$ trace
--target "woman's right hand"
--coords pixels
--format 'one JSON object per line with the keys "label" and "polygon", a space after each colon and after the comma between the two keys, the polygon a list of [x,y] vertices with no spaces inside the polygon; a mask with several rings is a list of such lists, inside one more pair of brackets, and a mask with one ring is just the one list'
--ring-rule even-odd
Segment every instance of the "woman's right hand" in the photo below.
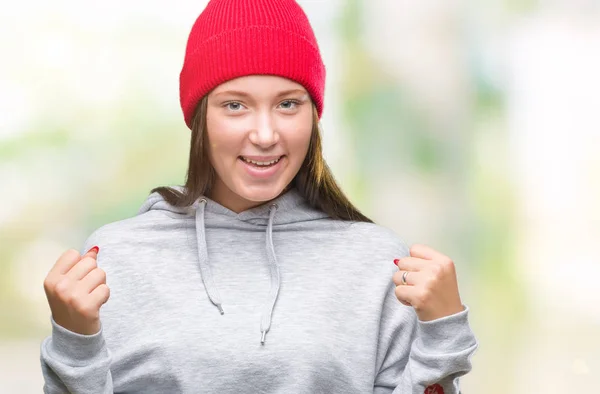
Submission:
{"label": "woman's right hand", "polygon": [[97,267],[97,260],[98,247],[93,247],[82,257],[76,250],[70,249],[61,255],[44,280],[44,288],[54,321],[59,325],[73,332],[84,335],[92,335],[98,333],[100,329],[100,321],[99,312],[102,305],[109,299],[110,291],[106,283],[106,273],[101,269]]}

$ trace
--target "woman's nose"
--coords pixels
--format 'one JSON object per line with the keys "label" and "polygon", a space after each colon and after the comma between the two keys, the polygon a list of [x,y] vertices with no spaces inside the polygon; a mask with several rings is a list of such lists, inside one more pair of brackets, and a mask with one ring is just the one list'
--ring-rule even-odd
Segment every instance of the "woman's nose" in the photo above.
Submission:
{"label": "woman's nose", "polygon": [[250,133],[249,138],[252,143],[264,149],[268,148],[278,143],[279,138],[279,134],[276,129],[274,122],[271,116],[267,115],[261,115],[256,123],[256,125]]}

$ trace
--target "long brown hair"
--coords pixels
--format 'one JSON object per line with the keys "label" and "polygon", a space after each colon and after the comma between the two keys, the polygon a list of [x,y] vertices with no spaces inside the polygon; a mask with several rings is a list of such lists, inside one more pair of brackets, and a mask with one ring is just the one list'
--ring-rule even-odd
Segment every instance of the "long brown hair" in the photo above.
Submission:
{"label": "long brown hair", "polygon": [[[318,115],[315,107],[313,105],[313,123],[310,143],[307,154],[303,163],[292,183],[310,205],[324,212],[333,219],[373,223],[370,219],[361,213],[349,200],[342,191],[325,161],[322,154],[322,142]],[[216,176],[215,170],[210,162],[208,153],[207,120],[207,95],[200,101],[193,119],[189,159],[185,186],[182,191],[165,186],[154,188],[151,192],[158,192],[169,204],[179,207],[186,207],[192,205],[201,195],[208,195]]]}

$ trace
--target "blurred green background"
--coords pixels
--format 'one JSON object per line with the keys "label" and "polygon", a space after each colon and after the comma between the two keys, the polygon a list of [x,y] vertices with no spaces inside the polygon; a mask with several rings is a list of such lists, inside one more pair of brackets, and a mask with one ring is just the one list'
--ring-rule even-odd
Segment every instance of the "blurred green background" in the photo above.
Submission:
{"label": "blurred green background", "polygon": [[[457,264],[463,301],[471,307],[471,323],[480,341],[472,372],[461,381],[464,393],[565,393],[600,392],[600,115],[600,3],[596,1],[517,1],[298,0],[312,21],[328,71],[323,129],[326,158],[343,187],[364,212],[408,241],[428,244],[452,257]],[[0,13],[0,346],[0,393],[40,393],[42,382],[38,358],[40,341],[50,332],[49,313],[42,286],[45,275],[62,251],[70,247],[80,248],[87,235],[105,223],[133,216],[152,187],[184,182],[189,138],[178,103],[178,80],[188,31],[207,1],[130,1],[78,2],[74,0],[47,2],[27,0],[6,5]]]}

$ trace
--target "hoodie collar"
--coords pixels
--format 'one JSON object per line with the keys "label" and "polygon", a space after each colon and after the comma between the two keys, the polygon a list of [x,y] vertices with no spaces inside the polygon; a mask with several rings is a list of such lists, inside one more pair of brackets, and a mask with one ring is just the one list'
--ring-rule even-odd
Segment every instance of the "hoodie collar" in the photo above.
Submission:
{"label": "hoodie collar", "polygon": [[[277,206],[277,215],[274,219],[273,224],[278,225],[295,223],[326,218],[328,215],[318,209],[311,207],[296,188],[292,188],[275,199],[269,202],[242,212],[237,213],[223,206],[217,202],[203,195],[198,199],[189,207],[174,207],[164,200],[161,195],[155,192],[151,194],[139,209],[138,215],[153,210],[166,211],[179,214],[193,216],[197,210],[201,200],[206,200],[205,210],[210,213],[219,215],[223,215],[239,221],[262,226],[267,226],[269,220],[270,208],[273,205]],[[174,186],[172,188],[183,192],[183,187],[179,186]]]}
{"label": "hoodie collar", "polygon": [[[245,222],[253,224],[266,226],[268,224],[271,210],[274,205],[276,207],[278,214],[273,224],[287,224],[303,220],[301,212],[309,208],[304,199],[296,189],[292,188],[275,199],[269,202],[253,208],[237,213],[206,197],[202,197],[206,200],[206,211],[217,214],[223,215]],[[313,214],[320,218],[327,216],[315,210]],[[296,209],[304,205],[301,211]]]}

